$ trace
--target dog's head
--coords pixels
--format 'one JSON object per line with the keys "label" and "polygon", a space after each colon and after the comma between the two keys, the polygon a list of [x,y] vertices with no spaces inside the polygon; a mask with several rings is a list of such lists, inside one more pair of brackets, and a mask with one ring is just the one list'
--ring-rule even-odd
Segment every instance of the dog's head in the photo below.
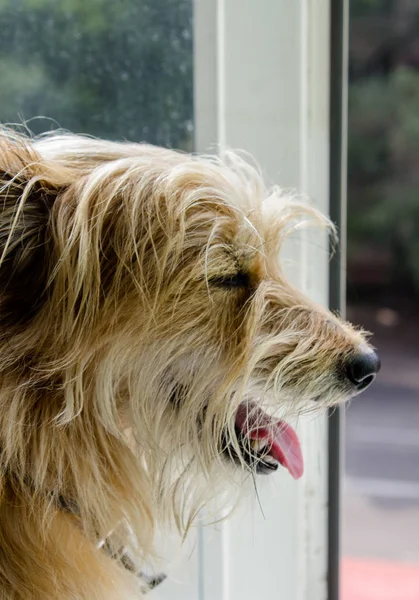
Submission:
{"label": "dog's head", "polygon": [[259,472],[270,472],[282,464],[297,478],[303,471],[302,457],[296,434],[283,418],[338,404],[363,390],[374,378],[380,363],[362,333],[305,297],[286,280],[278,256],[286,236],[304,221],[313,220],[327,226],[327,222],[314,208],[284,196],[279,190],[266,191],[258,171],[236,155],[228,152],[223,158],[193,156],[146,145],[112,143],[63,134],[30,142],[6,131],[1,135],[0,170],[2,207],[0,237],[1,268],[0,323],[10,352],[3,369],[20,373],[21,384],[45,389],[49,427],[69,427],[78,420],[93,423],[111,438],[122,439],[124,429],[130,429],[149,476],[160,480],[163,467],[178,461],[189,475],[197,466],[207,474],[230,461]]}

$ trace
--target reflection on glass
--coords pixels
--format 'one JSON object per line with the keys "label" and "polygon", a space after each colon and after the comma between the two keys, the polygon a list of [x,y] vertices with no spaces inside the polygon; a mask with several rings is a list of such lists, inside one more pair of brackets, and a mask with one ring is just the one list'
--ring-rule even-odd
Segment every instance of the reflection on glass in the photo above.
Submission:
{"label": "reflection on glass", "polygon": [[[192,0],[0,0],[1,35],[0,40],[0,119],[2,123],[29,121],[28,126],[35,133],[58,127],[113,139],[145,140],[156,144],[188,148],[191,143],[193,105],[192,65]],[[33,119],[41,116],[53,120]]]}
{"label": "reflection on glass", "polygon": [[348,266],[348,318],[374,332],[373,342],[382,358],[382,370],[375,384],[361,397],[353,402],[347,413],[346,450],[346,473],[343,522],[342,600],[412,600],[419,597],[419,269],[419,4],[408,0],[353,0],[351,6],[349,121]]}

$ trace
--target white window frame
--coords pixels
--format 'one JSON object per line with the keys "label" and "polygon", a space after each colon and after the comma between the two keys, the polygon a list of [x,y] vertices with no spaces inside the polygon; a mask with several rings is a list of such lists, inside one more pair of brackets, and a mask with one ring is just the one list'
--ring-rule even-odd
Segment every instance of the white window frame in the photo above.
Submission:
{"label": "white window frame", "polygon": [[[194,31],[195,147],[198,152],[216,151],[221,147],[239,148],[250,152],[261,166],[267,181],[306,193],[323,212],[341,220],[345,160],[342,130],[346,89],[343,85],[345,39],[342,33],[347,17],[347,0],[194,0]],[[339,459],[329,461],[329,455],[339,455],[339,417],[334,417],[330,435],[327,414],[314,419],[300,419],[299,430],[305,455],[306,471],[302,480],[295,482],[282,470],[262,483],[259,492],[262,514],[258,502],[215,528],[201,528],[193,544],[195,549],[178,569],[176,579],[163,584],[151,595],[162,600],[251,600],[265,598],[279,600],[338,600],[338,534]],[[345,257],[339,253],[331,267],[331,286],[329,290],[329,259],[326,239],[320,233],[306,236],[298,248],[291,249],[290,257],[300,266],[293,269],[293,278],[316,301],[339,308],[343,294],[340,281],[340,262]],[[340,74],[339,88],[331,77]],[[331,122],[339,125],[339,131],[330,129]],[[329,467],[338,474],[329,478]],[[329,498],[335,506],[328,510]],[[331,178],[330,168],[338,169]],[[329,198],[335,204],[330,211]]]}

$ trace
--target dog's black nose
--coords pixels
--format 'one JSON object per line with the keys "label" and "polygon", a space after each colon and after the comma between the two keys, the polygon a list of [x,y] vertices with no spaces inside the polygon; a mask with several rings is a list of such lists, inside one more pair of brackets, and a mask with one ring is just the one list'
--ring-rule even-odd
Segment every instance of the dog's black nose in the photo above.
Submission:
{"label": "dog's black nose", "polygon": [[367,388],[374,380],[381,367],[380,359],[374,351],[369,351],[369,352],[354,354],[346,363],[346,375],[353,385],[354,384],[358,391],[361,391]]}

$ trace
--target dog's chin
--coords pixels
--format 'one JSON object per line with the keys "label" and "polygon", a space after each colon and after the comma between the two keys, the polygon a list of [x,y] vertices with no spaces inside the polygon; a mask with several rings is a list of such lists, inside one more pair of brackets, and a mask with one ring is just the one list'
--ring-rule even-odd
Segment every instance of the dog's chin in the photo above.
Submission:
{"label": "dog's chin", "polygon": [[284,421],[272,418],[254,403],[250,402],[241,404],[236,412],[235,425],[236,444],[228,440],[224,445],[224,454],[234,462],[241,464],[245,463],[254,473],[269,474],[278,470],[279,466],[285,467],[293,478],[298,479],[303,475],[304,463],[299,438],[294,429]]}

